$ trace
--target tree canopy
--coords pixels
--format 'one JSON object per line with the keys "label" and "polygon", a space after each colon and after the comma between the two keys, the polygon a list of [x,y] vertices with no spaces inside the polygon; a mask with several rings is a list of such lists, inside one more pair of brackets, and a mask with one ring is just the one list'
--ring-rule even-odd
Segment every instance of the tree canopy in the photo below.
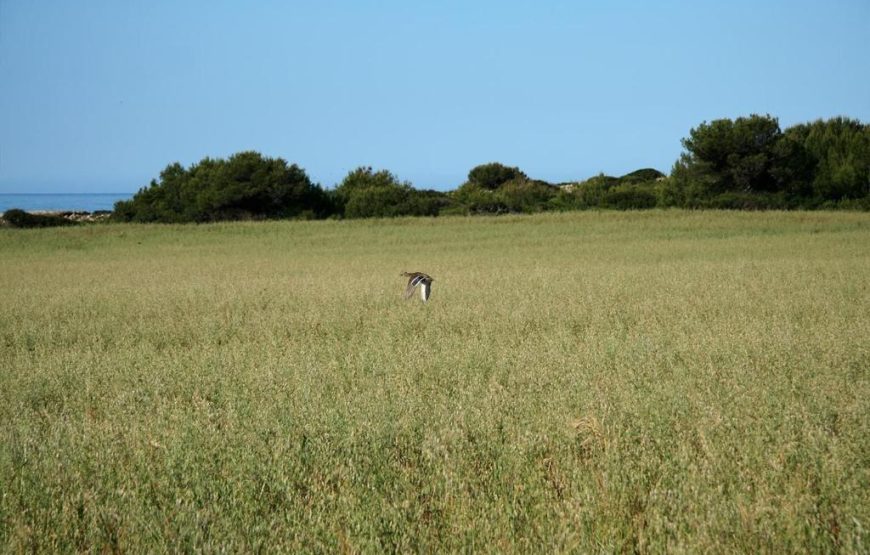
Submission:
{"label": "tree canopy", "polygon": [[400,181],[397,177],[387,170],[374,171],[371,167],[359,167],[350,172],[335,189],[333,194],[338,212],[345,217],[353,218],[411,216],[435,216],[447,202],[445,194],[435,191],[421,191],[413,188],[409,182]]}
{"label": "tree canopy", "polygon": [[851,119],[841,117],[793,126],[782,131],[775,117],[752,115],[745,118],[715,120],[693,129],[683,143],[686,150],[675,164],[669,182],[662,192],[662,202],[678,206],[743,207],[797,207],[810,208],[870,198],[870,126]]}
{"label": "tree canopy", "polygon": [[295,164],[291,165],[281,158],[267,158],[256,152],[247,151],[235,154],[226,159],[206,158],[186,169],[177,163],[169,164],[160,174],[159,180],[153,180],[149,186],[142,189],[130,200],[116,203],[115,216],[121,220],[145,222],[197,222],[257,218],[315,217],[328,213],[326,198],[321,188],[311,182],[305,172]]}
{"label": "tree canopy", "polygon": [[226,159],[206,158],[188,168],[170,163],[150,185],[141,189],[131,200],[115,204],[114,218],[123,221],[158,222],[204,222],[230,219],[283,218],[434,216],[441,214],[493,214],[598,208],[641,209],[656,207],[717,208],[737,209],[842,208],[870,209],[870,125],[842,117],[799,124],[783,129],[774,116],[753,114],[746,117],[713,120],[694,127],[682,141],[684,149],[668,176],[653,168],[643,168],[618,177],[602,174],[580,181],[554,185],[531,178],[517,167],[491,161],[471,168],[467,181],[451,192],[419,190],[387,170],[361,166],[349,172],[333,189],[325,190],[313,183],[298,165],[250,151],[237,153]]}
{"label": "tree canopy", "polygon": [[484,189],[491,190],[497,189],[502,185],[510,181],[520,179],[527,179],[526,175],[516,167],[509,167],[497,162],[491,162],[474,167],[468,174],[468,182]]}
{"label": "tree canopy", "polygon": [[812,199],[817,202],[857,199],[870,195],[870,126],[851,119],[839,117],[828,120],[796,125],[786,130],[777,146],[778,163],[773,171],[783,190],[793,195]]}

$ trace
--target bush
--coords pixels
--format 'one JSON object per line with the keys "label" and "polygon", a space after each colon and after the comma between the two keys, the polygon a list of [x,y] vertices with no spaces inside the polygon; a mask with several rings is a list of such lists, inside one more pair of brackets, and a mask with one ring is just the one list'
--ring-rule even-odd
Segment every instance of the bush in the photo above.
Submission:
{"label": "bush", "polygon": [[450,198],[454,202],[456,207],[453,211],[460,211],[465,214],[471,215],[478,214],[492,214],[494,215],[506,213],[510,210],[496,191],[484,188],[472,182],[467,182],[451,193]]}
{"label": "bush", "polygon": [[150,186],[142,189],[131,200],[116,203],[113,217],[117,220],[147,222],[197,222],[259,218],[281,218],[300,217],[307,214],[326,215],[329,210],[328,200],[320,187],[311,183],[304,171],[295,164],[289,165],[282,159],[267,158],[256,152],[241,152],[225,160],[206,158],[187,169],[177,163],[168,165],[161,173],[159,181],[153,179]]}
{"label": "bush", "polygon": [[572,184],[567,184],[560,187],[556,193],[548,202],[547,210],[564,211],[580,210],[588,208],[582,202],[575,190],[576,185]]}
{"label": "bush", "polygon": [[550,200],[554,198],[558,192],[557,188],[541,181],[534,181],[523,178],[509,181],[500,187],[496,195],[510,212],[523,213],[530,213],[539,212],[548,208]]}
{"label": "bush", "polygon": [[658,198],[653,185],[647,184],[638,185],[628,184],[623,184],[612,188],[604,192],[602,200],[602,207],[623,210],[650,209],[657,205]]}
{"label": "bush", "polygon": [[433,190],[422,190],[412,189],[408,201],[407,209],[409,215],[422,216],[436,216],[451,208],[452,202],[446,193]]}
{"label": "bush", "polygon": [[627,183],[633,183],[654,182],[661,178],[665,177],[665,174],[653,168],[643,168],[625,175],[620,178],[620,182],[624,184]]}
{"label": "bush", "polygon": [[728,192],[716,196],[704,203],[704,208],[727,210],[771,210],[787,208],[785,200],[782,195],[758,193],[750,193]]}
{"label": "bush", "polygon": [[821,209],[860,211],[870,211],[870,196],[859,199],[845,199],[838,201],[829,201],[821,205]]}
{"label": "bush", "polygon": [[52,214],[32,214],[20,209],[9,209],[3,214],[3,218],[10,226],[18,228],[39,228],[76,225],[78,223],[61,216]]}
{"label": "bush", "polygon": [[525,173],[524,173],[516,167],[509,167],[497,162],[493,162],[476,166],[468,173],[468,182],[476,185],[484,189],[493,190],[497,189],[507,182],[514,180],[523,180],[528,179]]}
{"label": "bush", "polygon": [[721,119],[703,123],[699,126],[690,130],[690,136],[682,141],[686,151],[681,161],[696,173],[705,175],[705,194],[709,198],[725,192],[751,193],[772,192],[777,190],[774,166],[778,157],[775,146],[782,135],[777,119],[768,115],[762,116],[754,114],[734,120]]}
{"label": "bush", "polygon": [[606,193],[613,187],[619,184],[619,179],[611,176],[600,174],[599,175],[577,184],[572,191],[577,205],[581,208],[595,208],[603,206]]}
{"label": "bush", "polygon": [[683,140],[685,151],[675,164],[670,178],[661,191],[660,205],[687,207],[712,207],[758,209],[777,207],[810,209],[837,205],[840,201],[861,206],[861,200],[870,196],[870,126],[859,121],[841,117],[801,124],[780,131],[777,119],[770,116],[752,115],[748,118],[724,119],[702,124],[690,132],[690,137]]}
{"label": "bush", "polygon": [[401,181],[387,170],[373,171],[371,167],[359,167],[349,173],[331,194],[334,199],[339,212],[348,218],[389,217],[404,216],[436,216],[441,209],[450,203],[446,194],[431,190],[421,191],[414,189],[410,183]]}
{"label": "bush", "polygon": [[450,209],[450,213],[479,214],[530,213],[543,211],[551,208],[551,202],[559,193],[559,189],[542,181],[530,180],[524,177],[520,177],[501,184],[497,189],[489,189],[471,181],[467,182],[449,195],[455,206]]}
{"label": "bush", "polygon": [[668,207],[699,208],[710,198],[712,189],[715,185],[716,179],[707,169],[704,163],[690,160],[688,155],[684,153],[674,165],[670,177],[664,181],[658,191],[659,195],[659,206]]}

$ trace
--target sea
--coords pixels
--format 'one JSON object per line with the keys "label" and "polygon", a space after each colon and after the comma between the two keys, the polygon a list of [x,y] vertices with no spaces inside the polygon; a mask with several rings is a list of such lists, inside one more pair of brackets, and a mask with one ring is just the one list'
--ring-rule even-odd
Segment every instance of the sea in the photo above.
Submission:
{"label": "sea", "polygon": [[112,211],[116,201],[127,200],[133,197],[133,193],[0,193],[0,213],[13,208],[17,208],[27,211],[81,211],[92,212],[104,210]]}

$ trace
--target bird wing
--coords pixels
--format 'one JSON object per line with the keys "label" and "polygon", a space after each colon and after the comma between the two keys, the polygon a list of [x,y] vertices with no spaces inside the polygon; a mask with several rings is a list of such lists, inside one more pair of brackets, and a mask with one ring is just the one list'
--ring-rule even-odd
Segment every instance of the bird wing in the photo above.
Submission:
{"label": "bird wing", "polygon": [[407,299],[411,297],[415,288],[419,285],[421,285],[421,295],[424,301],[428,299],[431,291],[431,283],[434,279],[429,276],[421,272],[403,272],[402,275],[408,276],[409,280],[404,293],[404,298]]}
{"label": "bird wing", "polygon": [[406,299],[410,298],[413,293],[416,286],[414,282],[414,278],[412,277],[408,282],[403,296]]}

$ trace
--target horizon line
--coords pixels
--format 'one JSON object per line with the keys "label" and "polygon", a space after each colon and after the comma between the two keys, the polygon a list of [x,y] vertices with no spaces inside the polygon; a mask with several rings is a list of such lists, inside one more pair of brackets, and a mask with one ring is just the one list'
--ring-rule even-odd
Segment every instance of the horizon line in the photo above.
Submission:
{"label": "horizon line", "polygon": [[0,192],[0,195],[120,195],[135,194],[139,191],[123,192],[117,191],[111,192],[108,192]]}

